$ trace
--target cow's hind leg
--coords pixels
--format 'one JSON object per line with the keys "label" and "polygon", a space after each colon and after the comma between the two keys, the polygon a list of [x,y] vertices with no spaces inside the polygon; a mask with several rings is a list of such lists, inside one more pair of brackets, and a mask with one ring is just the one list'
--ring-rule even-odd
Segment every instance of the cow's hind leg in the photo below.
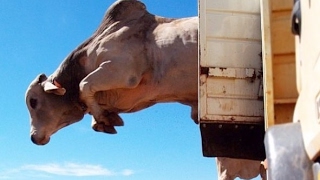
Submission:
{"label": "cow's hind leg", "polygon": [[132,88],[136,87],[139,83],[141,79],[141,73],[136,73],[134,68],[128,63],[124,65],[120,63],[109,61],[102,63],[97,69],[92,72],[87,76],[80,82],[80,98],[85,102],[88,107],[89,112],[94,116],[95,122],[93,122],[93,128],[96,130],[108,133],[116,133],[116,132],[113,126],[118,125],[123,125],[122,119],[115,113],[111,112],[107,112],[101,108],[95,99],[94,94],[99,91],[105,91],[113,89],[124,88]]}
{"label": "cow's hind leg", "polygon": [[199,125],[198,114],[198,102],[194,103],[193,103],[191,107],[191,117],[197,125],[198,123]]}
{"label": "cow's hind leg", "polygon": [[191,117],[196,124],[199,124],[198,115],[198,101],[186,101],[182,102],[179,102],[186,105],[187,105],[191,107]]}

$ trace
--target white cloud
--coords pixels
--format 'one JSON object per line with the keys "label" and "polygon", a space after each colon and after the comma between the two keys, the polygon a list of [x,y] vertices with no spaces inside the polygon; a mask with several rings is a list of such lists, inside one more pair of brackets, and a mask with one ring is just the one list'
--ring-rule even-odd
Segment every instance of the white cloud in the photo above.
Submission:
{"label": "white cloud", "polygon": [[66,163],[60,164],[56,163],[52,163],[50,164],[33,164],[25,165],[21,167],[16,169],[6,170],[6,172],[0,172],[0,179],[4,179],[9,177],[13,175],[25,174],[26,172],[31,173],[39,174],[40,173],[62,176],[73,176],[77,177],[94,176],[130,176],[132,175],[136,172],[130,169],[125,169],[118,171],[113,171],[103,167],[100,165],[85,164],[71,163]]}
{"label": "white cloud", "polygon": [[33,165],[26,165],[21,168],[24,170],[38,171],[52,174],[66,176],[111,176],[115,175],[115,173],[107,169],[100,166],[100,165],[80,164],[70,163],[66,163],[62,165],[58,164],[53,164]]}
{"label": "white cloud", "polygon": [[125,176],[129,176],[134,174],[135,172],[132,170],[128,169],[124,169],[121,174]]}

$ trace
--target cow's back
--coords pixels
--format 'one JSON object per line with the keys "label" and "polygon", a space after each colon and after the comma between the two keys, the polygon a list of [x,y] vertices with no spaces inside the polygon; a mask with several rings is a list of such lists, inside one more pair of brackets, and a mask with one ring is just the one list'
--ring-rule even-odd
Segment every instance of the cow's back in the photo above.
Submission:
{"label": "cow's back", "polygon": [[152,64],[153,72],[153,77],[154,83],[159,84],[159,90],[163,92],[167,92],[174,94],[188,94],[192,93],[197,94],[198,62],[198,17],[193,17],[191,18],[186,18],[173,20],[172,22],[159,24],[149,35],[149,44],[147,45],[148,51],[148,61]]}

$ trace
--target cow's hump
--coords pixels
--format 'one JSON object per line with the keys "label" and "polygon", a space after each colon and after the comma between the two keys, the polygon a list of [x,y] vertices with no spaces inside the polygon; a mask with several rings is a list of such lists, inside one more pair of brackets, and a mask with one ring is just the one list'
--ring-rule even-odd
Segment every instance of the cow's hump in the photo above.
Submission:
{"label": "cow's hump", "polygon": [[103,19],[107,19],[115,22],[116,21],[129,20],[134,19],[138,19],[146,13],[146,7],[142,2],[135,0],[118,0],[110,6],[105,15],[105,18]]}

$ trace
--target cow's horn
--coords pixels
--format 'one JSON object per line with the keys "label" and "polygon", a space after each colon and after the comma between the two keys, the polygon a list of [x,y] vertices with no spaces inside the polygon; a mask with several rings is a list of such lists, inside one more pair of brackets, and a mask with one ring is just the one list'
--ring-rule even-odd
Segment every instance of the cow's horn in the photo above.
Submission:
{"label": "cow's horn", "polygon": [[58,87],[58,86],[50,82],[45,82],[44,87],[44,91],[48,93],[53,93],[57,95],[64,95],[66,93],[66,89],[62,87]]}

